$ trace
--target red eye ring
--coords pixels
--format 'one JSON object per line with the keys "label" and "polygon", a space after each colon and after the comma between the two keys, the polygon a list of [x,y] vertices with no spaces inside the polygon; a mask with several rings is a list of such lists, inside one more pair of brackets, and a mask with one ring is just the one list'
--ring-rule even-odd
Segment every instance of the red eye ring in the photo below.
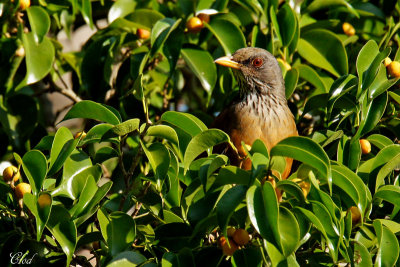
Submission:
{"label": "red eye ring", "polygon": [[256,58],[252,60],[252,64],[253,66],[258,68],[262,66],[263,62],[264,61],[260,58]]}

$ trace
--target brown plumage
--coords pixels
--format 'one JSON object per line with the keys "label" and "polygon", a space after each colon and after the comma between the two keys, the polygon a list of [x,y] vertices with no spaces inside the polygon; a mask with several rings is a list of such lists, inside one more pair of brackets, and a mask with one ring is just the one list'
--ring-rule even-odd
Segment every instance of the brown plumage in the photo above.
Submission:
{"label": "brown plumage", "polygon": [[[247,145],[251,146],[256,139],[261,139],[266,145],[270,149],[280,141],[285,138],[291,136],[298,135],[294,118],[287,104],[285,93],[285,86],[281,71],[277,61],[274,56],[264,49],[250,47],[237,50],[232,56],[228,56],[217,59],[215,62],[220,65],[232,68],[235,77],[238,82],[240,91],[238,97],[223,110],[215,120],[211,127],[218,128],[226,132],[230,137],[239,152],[239,156],[231,149],[225,147],[226,153],[229,157],[232,164],[240,166],[245,169],[251,169],[251,164],[250,160],[243,161],[246,155],[241,143],[242,141]],[[286,170],[281,174],[281,179],[286,179],[290,172],[292,163],[292,159],[287,158]]]}

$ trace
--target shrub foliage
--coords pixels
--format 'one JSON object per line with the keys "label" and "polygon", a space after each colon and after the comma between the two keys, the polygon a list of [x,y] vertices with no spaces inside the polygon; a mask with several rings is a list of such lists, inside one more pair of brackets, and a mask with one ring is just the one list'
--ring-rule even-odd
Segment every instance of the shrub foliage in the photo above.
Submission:
{"label": "shrub foliage", "polygon": [[[12,254],[23,252],[26,259],[34,255],[34,264],[75,265],[90,266],[89,260],[78,252],[88,248],[100,266],[276,266],[333,265],[346,262],[353,266],[392,266],[399,264],[400,200],[399,174],[400,158],[400,124],[399,115],[400,93],[397,74],[385,67],[386,57],[396,62],[400,57],[399,49],[400,7],[396,0],[363,1],[325,0],[284,1],[250,0],[106,1],[38,0],[25,10],[20,7],[21,0],[0,2],[0,62],[0,156],[18,167],[23,176],[15,183],[28,182],[33,192],[25,194],[21,206],[10,182],[0,180],[0,256],[6,263]],[[238,86],[230,70],[215,65],[213,60],[247,46],[264,47],[278,58],[286,82],[286,94],[301,136],[287,138],[269,151],[259,139],[246,150],[252,161],[252,170],[246,171],[231,165],[225,155],[212,153],[213,146],[230,141],[228,135],[220,130],[208,128],[214,117],[238,92]],[[218,243],[227,243],[229,228],[243,228],[251,234],[251,240],[228,256],[224,255]],[[73,37],[82,26],[95,30],[79,51],[66,52],[59,40],[62,33]],[[62,94],[72,101],[73,107],[49,120],[47,95]],[[292,157],[297,161],[288,180],[280,180],[279,173],[284,167],[283,157]],[[83,117],[85,134],[73,137],[80,129],[68,128],[58,123]],[[372,144],[370,153],[360,146],[360,138]],[[282,200],[276,196],[275,188],[282,190]],[[195,16],[202,18],[198,21],[188,22]]]}

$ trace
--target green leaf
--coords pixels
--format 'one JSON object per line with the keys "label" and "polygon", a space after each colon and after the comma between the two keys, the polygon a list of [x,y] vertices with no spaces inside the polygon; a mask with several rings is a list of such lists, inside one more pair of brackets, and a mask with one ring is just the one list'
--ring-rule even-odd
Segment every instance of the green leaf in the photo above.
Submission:
{"label": "green leaf", "polygon": [[62,166],[65,161],[75,148],[79,140],[74,140],[72,134],[68,128],[64,127],[60,127],[57,131],[55,135],[50,153],[49,171],[48,174],[50,176],[57,172]]}
{"label": "green leaf", "polygon": [[261,251],[258,249],[250,247],[251,248],[246,248],[238,250],[234,253],[232,261],[232,266],[237,267],[261,267],[263,262],[262,257]]}
{"label": "green leaf", "polygon": [[207,92],[209,96],[211,96],[212,90],[215,86],[217,79],[217,74],[216,67],[213,61],[213,59],[209,52],[196,47],[186,47],[181,50],[181,53],[185,61],[196,76],[200,81],[203,87]]}
{"label": "green leaf", "polygon": [[221,45],[224,50],[226,55],[231,55],[237,50],[241,48],[246,47],[246,43],[245,38],[242,32],[236,25],[229,21],[220,19],[215,19],[210,22],[210,24],[204,24],[213,34],[217,39]]}
{"label": "green leaf", "polygon": [[365,95],[362,102],[361,119],[360,125],[354,138],[358,138],[372,130],[373,130],[380,120],[383,115],[386,108],[387,103],[388,99],[387,93],[384,93],[370,101],[366,100],[367,96]]}
{"label": "green leaf", "polygon": [[41,80],[49,73],[52,68],[55,57],[55,50],[53,44],[45,35],[41,43],[37,44],[35,40],[35,35],[32,33],[25,33],[22,35],[22,39],[25,50],[26,56],[26,67],[27,71],[25,79],[25,84],[31,84]]}
{"label": "green leaf", "polygon": [[86,153],[81,150],[74,149],[72,152],[69,156],[65,161],[63,166],[62,181],[65,181],[76,175],[76,174],[80,172],[84,169],[92,166],[92,163],[90,158]]}
{"label": "green leaf", "polygon": [[356,241],[354,244],[354,250],[355,266],[358,267],[368,266],[372,266],[372,263],[371,254],[365,246],[361,243]]}
{"label": "green leaf", "polygon": [[178,27],[182,20],[183,19],[179,19],[176,21],[170,18],[165,18],[156,22],[154,26],[151,31],[151,48],[150,55],[153,56],[155,55],[157,51],[161,48],[168,38],[171,33]]}
{"label": "green leaf", "polygon": [[163,113],[161,117],[161,120],[169,123],[181,129],[188,134],[193,137],[200,133],[201,132],[207,130],[207,128],[205,124],[200,120],[196,117],[190,114],[186,113],[172,111],[168,111],[164,113]]}
{"label": "green leaf", "polygon": [[50,28],[50,20],[49,16],[45,10],[42,7],[38,6],[32,6],[26,9],[28,17],[32,32],[33,33],[36,44],[40,44],[43,40],[43,39],[48,32]]}
{"label": "green leaf", "polygon": [[397,238],[387,227],[383,226],[379,220],[374,220],[373,224],[378,240],[378,250],[376,256],[375,262],[375,266],[380,266],[387,267],[394,266],[397,261],[400,252],[399,245]]}
{"label": "green leaf", "polygon": [[382,149],[385,147],[393,144],[393,141],[391,140],[387,137],[383,135],[377,134],[372,134],[366,138],[370,143],[380,149]]}
{"label": "green leaf", "polygon": [[[38,241],[40,241],[43,231],[45,226],[48,221],[51,211],[52,203],[52,199],[50,194],[43,192],[36,198],[31,194],[30,193],[24,194],[23,201],[24,203],[29,209],[35,217],[36,218],[37,240]],[[50,203],[46,203],[46,206],[42,201],[40,205],[37,201],[37,200],[39,198],[39,197],[46,198],[50,199]],[[41,196],[46,194],[46,197]]]}
{"label": "green leaf", "polygon": [[227,227],[230,220],[235,210],[240,204],[246,196],[247,186],[241,185],[237,185],[228,190],[221,198],[218,202],[216,208],[217,216],[217,220],[221,230],[224,236],[228,236],[227,231]]}
{"label": "green leaf", "polygon": [[291,211],[283,206],[279,206],[279,230],[282,247],[283,251],[283,255],[287,257],[288,256],[295,252],[299,245],[300,237],[300,231],[298,223],[296,218]]}
{"label": "green leaf", "polygon": [[289,99],[293,93],[296,88],[298,82],[299,76],[299,72],[296,68],[292,68],[286,73],[285,78],[285,85],[286,91],[285,89],[286,99]]}
{"label": "green leaf", "polygon": [[119,124],[114,126],[111,130],[113,133],[119,136],[123,136],[135,131],[139,128],[140,119],[130,119],[128,120],[123,122]]}
{"label": "green leaf", "polygon": [[81,214],[89,204],[91,200],[94,196],[97,190],[98,189],[97,184],[93,176],[89,175],[91,176],[88,176],[85,184],[83,188],[80,196],[77,203],[72,207],[69,211],[72,217],[72,219],[75,219],[81,215]]}
{"label": "green leaf", "polygon": [[176,132],[172,127],[165,125],[155,125],[149,127],[146,133],[146,135],[151,136],[153,136],[165,139],[167,140],[178,147],[179,149],[179,140]]}
{"label": "green leaf", "polygon": [[24,155],[22,159],[22,165],[24,172],[27,177],[32,188],[32,192],[35,197],[37,197],[42,188],[43,183],[47,173],[47,161],[45,156],[40,151],[36,150],[31,150]]}
{"label": "green leaf", "polygon": [[316,0],[311,3],[311,4],[307,6],[306,10],[303,12],[308,13],[312,13],[322,9],[329,9],[334,7],[335,6],[343,6],[351,13],[358,18],[359,16],[358,12],[353,8],[351,4],[344,0]]}
{"label": "green leaf", "polygon": [[400,189],[398,186],[392,185],[386,185],[381,187],[376,191],[376,192],[373,197],[375,199],[381,199],[388,202],[393,204],[397,206],[400,206]]}
{"label": "green leaf", "polygon": [[114,256],[130,247],[134,241],[136,236],[136,226],[135,222],[132,217],[122,212],[114,212],[109,215],[110,222],[107,228],[107,238],[106,240],[110,248],[110,253]]}
{"label": "green leaf", "polygon": [[157,180],[162,181],[165,179],[167,174],[170,162],[170,158],[169,153],[167,149],[163,144],[159,143],[153,143],[148,147],[147,147],[141,142],[142,147],[148,159],[157,179]]}
{"label": "green leaf", "polygon": [[[286,47],[291,43],[294,37],[296,30],[297,23],[295,14],[291,8],[288,4],[283,4],[285,5],[281,6],[278,12],[277,17],[277,21],[279,25],[279,29],[280,35],[282,39],[282,44],[285,48]],[[278,25],[274,25],[275,27]]]}
{"label": "green leaf", "polygon": [[307,65],[301,64],[294,67],[299,71],[299,77],[304,80],[310,83],[315,87],[318,94],[321,93],[328,93],[328,89],[325,85],[321,78],[316,71],[309,66]]}
{"label": "green leaf", "polygon": [[80,3],[79,8],[85,21],[90,27],[92,30],[93,28],[92,11],[91,1],[89,0],[82,0],[81,5]]}
{"label": "green leaf", "polygon": [[379,171],[376,178],[376,183],[375,190],[377,190],[383,183],[384,185],[384,179],[394,170],[398,169],[400,165],[400,154],[395,154],[397,155],[393,155],[393,156]]}
{"label": "green leaf", "polygon": [[229,136],[224,132],[218,129],[210,129],[202,132],[193,137],[193,138],[188,145],[185,152],[184,157],[184,173],[188,170],[190,165],[194,159],[202,153],[216,145],[227,142],[230,142]]}
{"label": "green leaf", "polygon": [[137,3],[129,0],[117,0],[111,7],[109,10],[108,15],[108,22],[111,23],[115,20],[115,19],[124,17],[130,13],[132,13],[134,10]]}
{"label": "green leaf", "polygon": [[[396,144],[397,145],[393,144],[385,147],[379,151],[379,153],[374,157],[376,158],[370,159],[373,161],[369,171],[369,180],[374,180],[378,177],[375,177],[375,171],[379,169],[382,166],[386,164],[396,158],[400,155],[400,146]],[[376,190],[383,182],[383,179],[380,180],[376,180],[375,185]],[[389,163],[388,167],[392,166],[393,163]]]}
{"label": "green leaf", "polygon": [[297,136],[289,137],[281,141],[275,146],[271,149],[270,156],[283,156],[292,158],[300,161],[305,163],[319,171],[322,176],[328,181],[328,184],[331,184],[331,168],[329,159],[326,153],[322,148],[322,147],[309,138]]}
{"label": "green leaf", "polygon": [[348,73],[348,65],[347,54],[345,49],[342,43],[338,37],[333,33],[329,31],[322,29],[313,29],[301,35],[298,45],[298,51],[301,56],[312,64],[325,70],[337,77],[344,75]]}
{"label": "green leaf", "polygon": [[67,257],[66,266],[68,267],[71,260],[75,251],[75,248],[77,240],[77,229],[68,212],[63,206],[53,205],[51,210],[50,217],[46,226],[55,238],[60,245]]}
{"label": "green leaf", "polygon": [[79,145],[82,146],[87,144],[104,142],[109,141],[107,142],[119,143],[118,137],[103,138],[103,136],[113,128],[113,125],[105,123],[104,124],[100,124],[96,125],[90,129],[84,139],[80,140]]}
{"label": "green leaf", "polygon": [[121,122],[121,118],[119,114],[116,110],[111,107],[98,103],[88,100],[84,100],[75,104],[68,112],[64,117],[63,121],[75,118],[81,118],[92,119],[109,123],[113,125],[117,125]]}
{"label": "green leaf", "polygon": [[[369,99],[371,99],[375,98],[386,91],[396,83],[399,79],[400,78],[396,78],[388,79],[387,76],[386,68],[384,66],[383,67],[381,62],[378,63],[380,63],[378,68],[379,68],[378,72],[375,78],[369,87],[368,91],[368,95]],[[388,56],[388,53],[385,53],[384,56]]]}
{"label": "green leaf", "polygon": [[113,257],[111,261],[107,264],[107,267],[118,267],[143,266],[148,266],[146,265],[141,265],[148,259],[141,254],[137,252],[133,251],[125,251],[120,253]]}
{"label": "green leaf", "polygon": [[133,13],[125,17],[125,19],[133,23],[132,27],[142,28],[147,30],[151,30],[154,26],[156,22],[164,18],[164,15],[155,10],[149,9],[136,9]]}

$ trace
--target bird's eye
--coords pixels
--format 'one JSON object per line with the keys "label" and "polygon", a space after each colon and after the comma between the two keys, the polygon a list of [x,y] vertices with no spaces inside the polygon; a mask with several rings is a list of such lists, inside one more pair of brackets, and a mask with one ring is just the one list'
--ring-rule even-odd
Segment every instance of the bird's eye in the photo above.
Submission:
{"label": "bird's eye", "polygon": [[252,64],[253,66],[258,68],[262,66],[263,62],[264,61],[260,58],[255,58],[254,60],[253,58]]}

